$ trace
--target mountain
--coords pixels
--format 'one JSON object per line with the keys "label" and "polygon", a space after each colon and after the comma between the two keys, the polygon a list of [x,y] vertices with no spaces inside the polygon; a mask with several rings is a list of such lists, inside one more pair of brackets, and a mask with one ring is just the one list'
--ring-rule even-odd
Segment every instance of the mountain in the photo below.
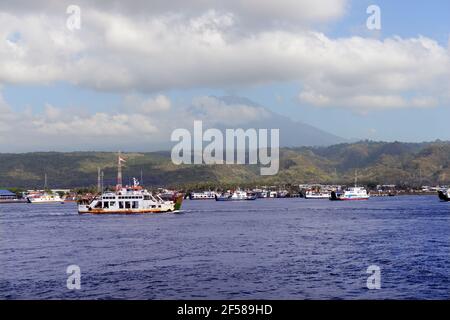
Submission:
{"label": "mountain", "polygon": [[[171,161],[169,152],[134,153],[123,154],[127,161],[124,171],[124,182],[128,182],[133,177],[141,177],[141,170],[145,186],[175,186],[180,187],[257,184],[343,183],[352,183],[356,169],[360,182],[366,184],[389,184],[422,185],[450,184],[450,142],[413,143],[361,141],[363,142],[341,144],[325,147],[281,148],[280,153],[280,169],[278,175],[264,177],[259,175],[258,166],[232,165],[186,165],[176,166]],[[42,153],[0,154],[0,187],[43,188],[45,172],[48,177],[48,187],[55,188],[86,187],[96,185],[98,167],[104,171],[106,185],[115,185],[117,154],[110,152],[72,152],[68,153],[48,152]]]}
{"label": "mountain", "polygon": [[241,127],[245,129],[251,128],[260,129],[280,129],[280,146],[285,147],[316,146],[326,146],[341,143],[348,142],[347,140],[302,122],[293,120],[290,118],[276,113],[263,106],[260,105],[249,99],[235,96],[226,96],[222,97],[214,97],[228,105],[245,105],[261,109],[267,116],[255,121],[250,121]]}

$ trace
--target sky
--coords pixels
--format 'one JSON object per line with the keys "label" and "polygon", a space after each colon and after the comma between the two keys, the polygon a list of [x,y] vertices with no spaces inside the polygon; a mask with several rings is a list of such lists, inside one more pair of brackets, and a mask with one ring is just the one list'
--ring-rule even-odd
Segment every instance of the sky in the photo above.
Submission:
{"label": "sky", "polygon": [[[254,105],[226,105],[217,97],[233,95],[249,99],[271,111],[308,124],[349,140],[363,139],[412,142],[450,139],[450,2],[443,0],[418,1],[286,0],[217,0],[53,1],[2,1],[0,5],[0,152],[91,150],[114,150],[118,147],[144,151],[157,150],[167,142],[173,129],[191,127],[194,120],[203,120],[217,126],[240,127],[268,114]],[[366,23],[370,4],[380,7],[381,30],[369,30]],[[79,29],[73,11],[66,12],[71,4],[81,9]]]}

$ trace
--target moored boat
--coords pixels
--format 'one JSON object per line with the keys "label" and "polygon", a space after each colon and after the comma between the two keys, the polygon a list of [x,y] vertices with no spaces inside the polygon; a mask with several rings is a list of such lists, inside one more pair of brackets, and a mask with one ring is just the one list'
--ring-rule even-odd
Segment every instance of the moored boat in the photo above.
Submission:
{"label": "moored boat", "polygon": [[216,192],[210,191],[204,191],[202,192],[191,192],[189,195],[189,199],[192,200],[214,200],[217,194]]}
{"label": "moored boat", "polygon": [[357,171],[355,171],[355,182],[354,187],[351,187],[344,190],[344,192],[336,191],[332,191],[329,199],[334,201],[337,200],[347,200],[345,201],[354,200],[368,200],[370,196],[365,188],[357,186],[358,177],[357,175]]}
{"label": "moored boat", "polygon": [[328,199],[331,197],[331,193],[329,192],[327,192],[315,191],[310,190],[306,192],[304,196],[305,199],[314,199],[318,200],[323,199]]}
{"label": "moored boat", "polygon": [[227,192],[220,195],[216,195],[215,199],[217,200],[215,201],[239,201],[252,200],[256,200],[257,198],[257,194],[252,192],[248,192],[239,190],[237,190],[232,193],[228,192]]}
{"label": "moored boat", "polygon": [[38,192],[34,193],[29,193],[26,197],[28,203],[37,204],[42,204],[59,203],[63,203],[64,201],[60,196],[60,195],[56,193],[42,192]]}
{"label": "moored boat", "polygon": [[368,200],[370,196],[369,195],[366,189],[361,187],[352,187],[347,189],[343,192],[336,191],[332,191],[329,199],[332,200]]}

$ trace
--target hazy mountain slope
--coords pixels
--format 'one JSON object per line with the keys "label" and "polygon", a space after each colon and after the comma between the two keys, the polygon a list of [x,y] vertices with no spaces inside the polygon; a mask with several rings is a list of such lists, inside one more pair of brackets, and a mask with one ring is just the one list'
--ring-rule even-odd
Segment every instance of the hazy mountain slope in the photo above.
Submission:
{"label": "hazy mountain slope", "polygon": [[314,146],[326,146],[346,142],[346,140],[340,137],[334,135],[312,126],[298,121],[295,121],[285,116],[273,112],[264,106],[262,106],[246,98],[231,96],[216,98],[228,104],[239,104],[262,108],[262,109],[270,115],[266,118],[255,121],[251,121],[242,126],[245,129],[250,128],[254,128],[258,129],[262,128],[271,129],[280,129],[280,146],[285,147]]}

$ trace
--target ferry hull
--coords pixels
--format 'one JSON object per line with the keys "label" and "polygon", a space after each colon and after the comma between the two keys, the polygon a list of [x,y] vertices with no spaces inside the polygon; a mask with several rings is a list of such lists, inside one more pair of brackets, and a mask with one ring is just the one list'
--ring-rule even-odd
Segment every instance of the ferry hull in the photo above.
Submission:
{"label": "ferry hull", "polygon": [[218,196],[214,199],[217,201],[248,201],[255,200],[258,198],[255,196],[250,196],[246,198],[241,198],[223,197]]}
{"label": "ferry hull", "polygon": [[29,200],[28,198],[27,202],[33,204],[55,204],[59,203],[61,204],[65,202],[63,200],[55,201],[39,201]]}
{"label": "ferry hull", "polygon": [[115,211],[95,210],[86,210],[88,211],[80,210],[77,212],[80,214],[85,214],[104,215],[114,214],[129,215],[148,214],[169,213],[175,213],[179,211],[177,210],[154,210],[156,209],[150,210],[151,209],[147,210],[119,210]]}
{"label": "ferry hull", "polygon": [[237,199],[223,198],[216,198],[216,201],[247,201],[256,200],[256,198],[241,199]]}
{"label": "ferry hull", "polygon": [[310,200],[320,200],[329,199],[331,195],[305,195],[304,198]]}
{"label": "ferry hull", "polygon": [[330,197],[329,199],[333,201],[360,201],[369,200],[369,196],[361,197],[347,197],[342,194],[337,194],[336,192],[332,192]]}

